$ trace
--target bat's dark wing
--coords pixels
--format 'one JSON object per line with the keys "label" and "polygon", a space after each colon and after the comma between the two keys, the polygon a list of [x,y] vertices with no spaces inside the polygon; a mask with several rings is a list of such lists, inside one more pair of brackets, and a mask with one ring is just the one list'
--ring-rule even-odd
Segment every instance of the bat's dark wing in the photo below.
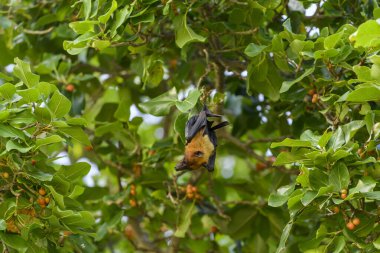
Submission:
{"label": "bat's dark wing", "polygon": [[186,142],[189,143],[194,136],[203,128],[207,125],[207,116],[205,111],[203,111],[199,114],[191,117],[186,124],[185,130],[185,134]]}

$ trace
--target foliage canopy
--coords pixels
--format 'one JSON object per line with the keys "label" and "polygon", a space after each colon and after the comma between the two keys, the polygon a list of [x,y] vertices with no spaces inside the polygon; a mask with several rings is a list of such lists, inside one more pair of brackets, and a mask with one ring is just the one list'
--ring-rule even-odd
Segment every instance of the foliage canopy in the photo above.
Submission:
{"label": "foliage canopy", "polygon": [[[380,177],[379,151],[380,51],[380,10],[377,1],[295,0],[199,1],[158,0],[0,1],[0,239],[2,252],[329,252],[377,252],[380,248],[379,212],[380,188],[377,184]],[[218,132],[220,137],[216,172],[209,174],[206,169],[177,176],[173,168],[184,150],[184,127],[188,118],[199,111],[203,103],[208,104],[212,111],[224,115],[232,125]],[[305,16],[305,9],[315,11]]]}

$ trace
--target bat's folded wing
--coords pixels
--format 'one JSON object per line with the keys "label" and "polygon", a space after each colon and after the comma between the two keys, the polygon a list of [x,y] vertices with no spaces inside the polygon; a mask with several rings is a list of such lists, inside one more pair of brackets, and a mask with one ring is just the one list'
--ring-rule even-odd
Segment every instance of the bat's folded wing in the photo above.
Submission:
{"label": "bat's folded wing", "polygon": [[198,115],[196,115],[190,118],[188,122],[186,124],[185,133],[185,137],[188,144],[194,136],[203,128],[207,125],[207,117],[205,112],[203,111]]}

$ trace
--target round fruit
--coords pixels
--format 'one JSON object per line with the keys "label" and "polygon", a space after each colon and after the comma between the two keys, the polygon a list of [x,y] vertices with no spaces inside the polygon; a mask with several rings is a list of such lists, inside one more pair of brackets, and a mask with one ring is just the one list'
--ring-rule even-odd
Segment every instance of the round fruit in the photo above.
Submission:
{"label": "round fruit", "polygon": [[46,192],[44,188],[40,188],[39,191],[38,191],[41,196],[43,196],[47,193]]}
{"label": "round fruit", "polygon": [[346,226],[349,230],[354,230],[355,228],[355,226],[351,221],[347,223]]}
{"label": "round fruit", "polygon": [[45,205],[46,205],[45,199],[43,198],[39,198],[38,197],[37,202],[41,207]]}
{"label": "round fruit", "polygon": [[265,169],[266,167],[267,169],[267,165],[265,163],[261,162],[257,162],[256,165],[256,169],[257,171],[261,171]]}
{"label": "round fruit", "polygon": [[131,188],[130,193],[132,196],[136,195],[136,193],[135,189]]}
{"label": "round fruit", "polygon": [[136,207],[137,203],[136,204],[136,200],[132,199],[130,199],[129,202],[132,207]]}
{"label": "round fruit", "polygon": [[347,189],[343,189],[339,192],[342,194],[347,194]]}
{"label": "round fruit", "polygon": [[312,89],[308,91],[308,93],[311,97],[312,96],[317,92],[313,89]]}
{"label": "round fruit", "polygon": [[45,198],[45,202],[47,205],[50,201],[50,198],[48,197]]}
{"label": "round fruit", "polygon": [[134,231],[131,225],[128,224],[125,228],[124,230],[124,234],[130,241],[134,236]]}
{"label": "round fruit", "polygon": [[347,195],[347,194],[342,193],[341,196],[342,199],[346,199]]}
{"label": "round fruit", "polygon": [[67,85],[66,85],[65,89],[66,91],[71,93],[72,92],[75,90],[75,86],[73,84],[69,84]]}
{"label": "round fruit", "polygon": [[7,172],[5,172],[2,174],[3,178],[8,179],[9,177],[9,173]]}
{"label": "round fruit", "polygon": [[186,188],[186,192],[188,193],[192,193],[192,185],[190,184],[188,184]]}
{"label": "round fruit", "polygon": [[334,206],[332,210],[335,214],[339,213],[340,210],[338,206]]}
{"label": "round fruit", "polygon": [[87,146],[86,146],[83,148],[87,151],[92,151],[93,149],[93,147],[89,145]]}
{"label": "round fruit", "polygon": [[358,226],[360,223],[360,219],[356,217],[352,220],[352,223],[356,226]]}
{"label": "round fruit", "polygon": [[210,229],[210,232],[215,233],[219,230],[218,229],[216,226],[212,226]]}
{"label": "round fruit", "polygon": [[312,103],[314,103],[314,104],[318,102],[319,101],[319,97],[318,94],[314,94],[312,98]]}
{"label": "round fruit", "polygon": [[193,192],[197,192],[197,188],[194,186],[192,186],[191,191]]}
{"label": "round fruit", "polygon": [[34,166],[37,162],[37,161],[33,159],[32,161],[31,159],[31,164]]}

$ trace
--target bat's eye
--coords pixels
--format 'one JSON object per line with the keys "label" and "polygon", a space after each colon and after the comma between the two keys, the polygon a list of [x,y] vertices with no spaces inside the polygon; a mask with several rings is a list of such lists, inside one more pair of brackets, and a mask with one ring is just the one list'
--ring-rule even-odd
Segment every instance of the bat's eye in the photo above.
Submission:
{"label": "bat's eye", "polygon": [[195,153],[194,151],[194,156],[197,157],[203,157],[204,153],[201,151],[196,151]]}

